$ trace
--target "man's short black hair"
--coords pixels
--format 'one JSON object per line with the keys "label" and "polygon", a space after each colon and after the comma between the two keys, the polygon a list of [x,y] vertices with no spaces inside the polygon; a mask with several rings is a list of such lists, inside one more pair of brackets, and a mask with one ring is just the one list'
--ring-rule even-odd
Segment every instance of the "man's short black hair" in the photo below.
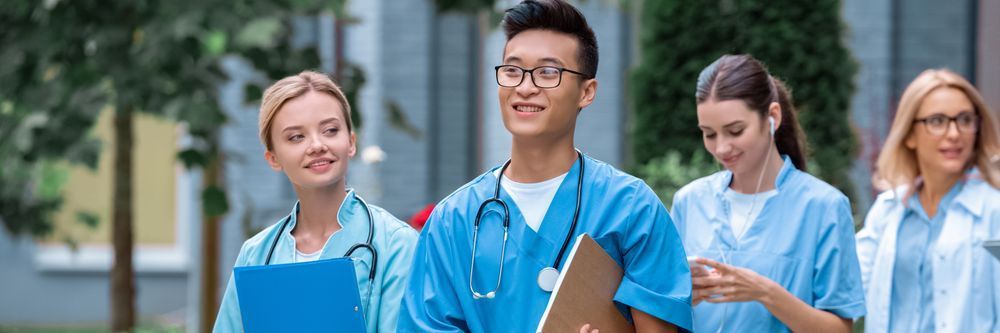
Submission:
{"label": "man's short black hair", "polygon": [[534,29],[548,30],[571,35],[577,38],[579,45],[577,57],[581,68],[575,69],[587,74],[591,78],[596,76],[598,61],[598,48],[595,35],[582,13],[570,4],[562,0],[526,0],[507,10],[502,22],[502,27],[508,41],[521,32]]}

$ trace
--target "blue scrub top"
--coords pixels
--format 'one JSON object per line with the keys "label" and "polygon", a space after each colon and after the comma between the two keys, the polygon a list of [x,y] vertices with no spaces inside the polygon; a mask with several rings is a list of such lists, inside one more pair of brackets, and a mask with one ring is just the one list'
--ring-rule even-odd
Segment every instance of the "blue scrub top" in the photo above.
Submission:
{"label": "blue scrub top", "polygon": [[[370,304],[370,310],[365,311],[367,332],[395,332],[399,310],[399,303],[403,293],[418,235],[416,231],[381,208],[369,204],[375,225],[374,230],[373,245],[379,254],[374,286],[369,299],[371,256],[367,250],[356,250],[353,256],[357,281],[362,304]],[[275,237],[280,237],[271,259],[271,264],[292,263],[295,257],[295,241],[291,233],[295,226],[300,204],[296,203],[291,213],[285,218],[244,242],[235,263],[235,267],[264,265],[267,256]],[[355,198],[354,190],[348,192],[338,212],[338,219],[342,229],[334,233],[323,247],[320,259],[342,258],[350,247],[367,240],[369,229],[369,220],[363,204]],[[231,275],[218,313],[213,332],[242,332],[243,328],[234,280]],[[286,218],[290,221],[279,236],[281,224]]]}
{"label": "blue scrub top", "polygon": [[[722,262],[723,252],[731,265],[750,269],[774,281],[807,304],[833,313],[843,318],[858,318],[865,314],[864,295],[855,247],[854,226],[849,203],[844,195],[833,187],[814,177],[795,168],[789,157],[784,156],[784,164],[776,179],[777,194],[764,202],[759,216],[748,228],[737,242],[730,227],[730,204],[724,193],[731,182],[732,173],[727,170],[697,180],[687,185],[675,194],[671,212],[688,254],[708,258]],[[716,332],[723,323],[726,331],[751,332],[786,332],[790,330],[758,302],[718,303],[701,302],[693,311],[695,332]]]}
{"label": "blue scrub top", "polygon": [[940,201],[934,217],[929,218],[916,193],[910,197],[903,220],[898,230],[896,256],[894,266],[889,324],[889,332],[935,332],[934,310],[933,305],[933,293],[932,252],[927,250],[935,247],[953,199],[961,190],[965,181],[958,181]]}
{"label": "blue scrub top", "polygon": [[[558,189],[537,233],[528,227],[520,211],[509,195],[501,189],[500,197],[509,206],[510,226],[501,284],[495,298],[474,300],[469,287],[474,220],[481,203],[493,196],[497,179],[490,170],[459,189],[437,205],[421,234],[414,259],[413,270],[403,301],[399,325],[399,332],[534,332],[551,294],[540,289],[537,283],[537,273],[553,263],[570,227],[575,208],[579,165],[575,163]],[[586,233],[592,236],[626,272],[614,298],[621,312],[631,319],[630,306],[687,330],[691,328],[691,281],[683,247],[667,212],[657,197],[645,183],[604,163],[585,156],[585,172],[579,221],[573,236]],[[498,205],[492,205],[481,221],[473,282],[477,291],[485,293],[496,287],[503,233]]]}

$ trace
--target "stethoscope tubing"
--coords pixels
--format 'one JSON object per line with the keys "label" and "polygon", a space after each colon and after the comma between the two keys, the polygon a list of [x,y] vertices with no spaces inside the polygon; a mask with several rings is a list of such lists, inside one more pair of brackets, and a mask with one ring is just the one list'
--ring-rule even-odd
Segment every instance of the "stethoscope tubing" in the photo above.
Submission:
{"label": "stethoscope tubing", "polygon": [[[503,174],[510,164],[512,160],[508,159],[501,168],[494,190],[493,197],[485,200],[480,206],[477,212],[474,222],[472,256],[469,277],[469,287],[474,299],[488,298],[489,299],[494,298],[501,284],[506,245],[508,238],[508,232],[510,223],[508,206],[500,197],[500,191]],[[473,288],[472,281],[474,276],[476,252],[478,241],[478,232],[482,216],[486,207],[493,203],[499,204],[502,209],[503,242],[501,248],[501,252],[497,283],[496,287],[491,291],[484,294],[479,293]],[[575,232],[578,222],[582,200],[582,192],[585,167],[584,157],[580,151],[577,151],[579,168],[575,208],[571,225],[558,254],[550,267],[557,271],[562,261],[562,258]]]}
{"label": "stethoscope tubing", "polygon": [[[368,311],[370,307],[371,296],[377,271],[378,253],[373,244],[374,231],[375,225],[372,211],[366,201],[355,193],[354,198],[358,200],[364,207],[368,218],[369,226],[367,239],[365,243],[359,243],[355,244],[348,249],[344,255],[344,257],[350,258],[357,249],[366,249],[372,254],[372,261],[368,277],[369,282],[368,295],[364,310],[367,318]],[[271,259],[274,251],[280,238],[290,221],[290,216],[286,216],[281,223],[281,225],[269,249],[264,265],[270,265]]]}

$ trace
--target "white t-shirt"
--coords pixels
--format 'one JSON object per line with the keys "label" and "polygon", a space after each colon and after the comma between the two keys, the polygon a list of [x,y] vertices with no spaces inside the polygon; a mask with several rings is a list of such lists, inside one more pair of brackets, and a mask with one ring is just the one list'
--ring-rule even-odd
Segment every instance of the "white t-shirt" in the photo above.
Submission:
{"label": "white t-shirt", "polygon": [[730,202],[731,207],[730,216],[730,226],[737,241],[742,237],[759,215],[766,201],[777,194],[777,189],[754,194],[745,194],[737,192],[727,187],[725,193],[725,195]]}
{"label": "white t-shirt", "polygon": [[312,253],[304,253],[297,249],[295,251],[295,258],[294,262],[298,263],[315,261],[319,259],[322,252],[322,249],[316,251]]}
{"label": "white t-shirt", "polygon": [[[521,183],[510,180],[506,177],[502,178],[501,187],[509,194],[520,211],[529,227],[536,232],[538,231],[541,223],[560,185],[569,172],[545,181],[534,183]],[[493,172],[495,176],[499,176],[500,168]]]}

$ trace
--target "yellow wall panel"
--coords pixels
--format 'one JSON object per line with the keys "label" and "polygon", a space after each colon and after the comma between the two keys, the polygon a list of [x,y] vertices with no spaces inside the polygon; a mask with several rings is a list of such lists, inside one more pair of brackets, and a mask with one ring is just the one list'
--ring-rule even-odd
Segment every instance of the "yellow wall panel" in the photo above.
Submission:
{"label": "yellow wall panel", "polygon": [[[176,158],[178,133],[176,124],[167,120],[146,115],[137,114],[134,120],[134,141],[133,150],[134,184],[133,191],[135,244],[152,245],[170,245],[176,242],[176,209],[175,190],[177,170]],[[64,166],[69,175],[63,190],[65,203],[55,217],[56,230],[47,242],[60,242],[67,237],[75,239],[81,244],[108,244],[111,238],[113,150],[112,116],[114,111],[106,108],[95,126],[94,134],[104,142],[97,171],[80,166]],[[77,212],[83,210],[96,214],[100,221],[96,229],[87,228],[77,221]]]}

